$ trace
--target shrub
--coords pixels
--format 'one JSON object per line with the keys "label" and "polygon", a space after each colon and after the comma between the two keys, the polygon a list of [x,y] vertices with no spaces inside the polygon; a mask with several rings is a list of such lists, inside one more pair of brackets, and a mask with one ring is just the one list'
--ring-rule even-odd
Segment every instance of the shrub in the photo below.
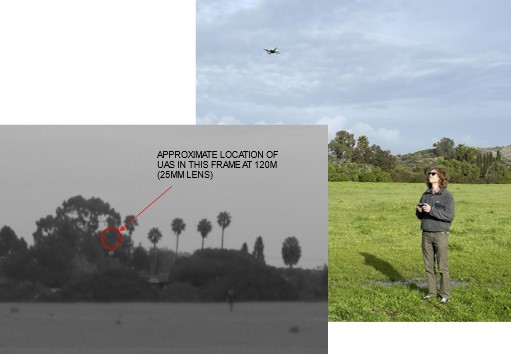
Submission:
{"label": "shrub", "polygon": [[176,282],[171,284],[159,293],[159,301],[176,301],[197,302],[200,300],[200,296],[198,288],[194,287],[190,283]]}
{"label": "shrub", "polygon": [[135,271],[120,268],[116,269],[109,269],[92,273],[80,275],[79,277],[61,289],[63,300],[74,301],[133,301],[150,300],[152,296],[150,285],[146,280],[141,278]]}
{"label": "shrub", "polygon": [[175,283],[187,283],[197,289],[201,301],[224,301],[229,290],[233,288],[236,300],[257,300],[261,301],[276,300],[292,300],[298,298],[298,292],[296,288],[282,277],[276,268],[268,266],[258,261],[251,255],[235,250],[220,250],[206,249],[197,251],[192,256],[178,259],[170,275],[170,282]]}

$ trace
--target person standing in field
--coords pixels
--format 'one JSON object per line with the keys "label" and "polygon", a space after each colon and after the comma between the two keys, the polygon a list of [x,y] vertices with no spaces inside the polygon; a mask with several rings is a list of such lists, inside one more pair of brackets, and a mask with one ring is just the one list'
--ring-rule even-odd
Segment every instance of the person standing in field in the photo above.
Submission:
{"label": "person standing in field", "polygon": [[229,303],[230,311],[231,312],[233,311],[234,297],[234,291],[231,287],[228,292],[227,299]]}
{"label": "person standing in field", "polygon": [[448,184],[446,172],[440,168],[432,168],[427,175],[427,183],[428,188],[421,197],[419,203],[416,208],[416,216],[421,220],[422,240],[422,251],[428,285],[428,294],[422,298],[426,300],[437,297],[437,279],[435,269],[435,259],[438,265],[438,270],[440,274],[440,303],[446,303],[451,299],[450,284],[450,276],[448,268],[448,238],[451,224],[455,216],[455,205],[454,198],[451,192],[446,189]]}

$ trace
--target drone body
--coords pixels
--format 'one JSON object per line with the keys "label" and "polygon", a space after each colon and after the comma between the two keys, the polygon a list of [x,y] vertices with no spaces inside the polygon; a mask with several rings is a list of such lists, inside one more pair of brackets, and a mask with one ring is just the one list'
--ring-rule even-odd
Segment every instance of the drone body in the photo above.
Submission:
{"label": "drone body", "polygon": [[277,47],[276,47],[272,49],[270,49],[264,48],[264,49],[268,55],[273,55],[275,54],[276,55],[281,53],[279,52]]}

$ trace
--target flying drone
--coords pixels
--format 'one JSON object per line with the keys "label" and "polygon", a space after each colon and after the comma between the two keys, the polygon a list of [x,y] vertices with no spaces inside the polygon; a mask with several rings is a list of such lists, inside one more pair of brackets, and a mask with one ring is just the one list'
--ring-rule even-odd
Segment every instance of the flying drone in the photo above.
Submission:
{"label": "flying drone", "polygon": [[264,48],[264,49],[268,55],[279,54],[281,53],[279,52],[277,47],[276,47],[272,49],[270,49]]}

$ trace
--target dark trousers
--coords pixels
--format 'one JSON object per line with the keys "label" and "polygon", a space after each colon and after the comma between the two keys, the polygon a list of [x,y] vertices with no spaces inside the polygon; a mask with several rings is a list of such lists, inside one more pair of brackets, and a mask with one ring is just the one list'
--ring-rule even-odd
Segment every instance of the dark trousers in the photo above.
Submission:
{"label": "dark trousers", "polygon": [[433,296],[437,296],[437,279],[435,269],[435,259],[438,266],[438,271],[440,274],[440,296],[449,299],[451,295],[450,288],[450,275],[448,269],[448,232],[429,232],[423,231],[422,236],[422,251],[428,284],[429,294]]}

